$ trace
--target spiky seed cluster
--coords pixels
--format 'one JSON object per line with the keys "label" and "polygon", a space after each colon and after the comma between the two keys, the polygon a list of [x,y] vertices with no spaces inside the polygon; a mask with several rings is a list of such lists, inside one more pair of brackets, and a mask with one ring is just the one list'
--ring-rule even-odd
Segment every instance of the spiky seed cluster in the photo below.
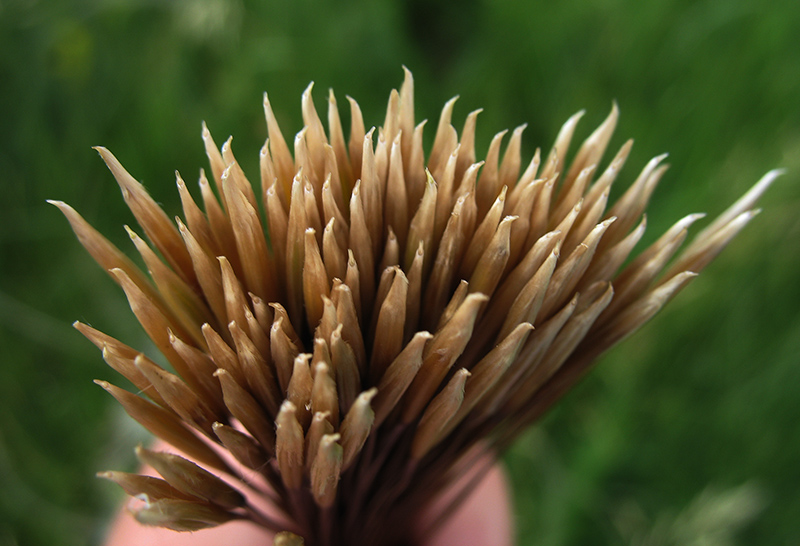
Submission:
{"label": "spiky seed cluster", "polygon": [[[451,483],[486,451],[502,449],[578,380],[596,356],[641,326],[703,269],[755,214],[750,208],[778,173],[771,172],[699,236],[661,275],[699,215],[686,216],[623,268],[645,229],[644,209],[666,169],[661,155],[650,161],[610,210],[607,206],[610,190],[632,147],[628,140],[604,169],[599,166],[618,119],[617,107],[581,145],[569,166],[564,161],[581,112],[567,121],[546,157],[538,150],[523,170],[520,149],[523,126],[513,131],[500,161],[504,131],[495,136],[483,161],[477,162],[474,144],[477,111],[468,114],[460,138],[451,121],[455,98],[444,106],[427,164],[422,146],[424,122],[415,124],[412,76],[407,70],[400,91],[391,91],[383,127],[366,131],[358,104],[350,98],[350,139],[345,140],[334,93],[329,94],[326,133],[307,88],[302,97],[303,128],[295,137],[291,154],[266,95],[264,101],[269,138],[260,153],[261,187],[258,195],[235,159],[229,138],[219,150],[205,125],[202,132],[214,185],[200,171],[201,208],[177,175],[184,216],[172,221],[107,149],[98,148],[150,244],[126,227],[150,278],[66,204],[55,201],[90,254],[121,285],[137,318],[174,370],[167,371],[136,350],[83,323],[75,326],[102,350],[104,360],[151,400],[98,380],[135,420],[194,460],[138,448],[139,459],[155,468],[163,479],[112,472],[100,474],[148,502],[135,516],[143,523],[191,531],[244,517],[275,531],[292,530],[311,544],[401,544],[420,506]],[[265,494],[284,517],[273,520],[254,508],[247,497]],[[260,491],[242,476],[242,467],[263,475],[271,492]],[[282,532],[275,543],[295,543],[299,538]],[[223,481],[194,462],[230,477]],[[228,464],[225,450],[241,465]]]}

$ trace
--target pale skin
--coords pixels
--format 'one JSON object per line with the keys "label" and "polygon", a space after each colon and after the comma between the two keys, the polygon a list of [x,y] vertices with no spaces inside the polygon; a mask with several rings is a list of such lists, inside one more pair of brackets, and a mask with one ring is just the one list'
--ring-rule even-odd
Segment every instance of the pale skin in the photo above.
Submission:
{"label": "pale skin", "polygon": [[[434,534],[423,542],[420,546],[509,546],[513,545],[512,519],[507,478],[501,466],[494,465],[462,504]],[[105,546],[218,546],[222,544],[234,544],[238,546],[264,546],[272,544],[272,533],[249,522],[234,521],[215,528],[191,533],[179,533],[161,528],[144,526],[135,521],[128,509],[122,509],[112,524]],[[169,450],[168,446],[157,444],[155,450]],[[430,511],[435,513],[437,508],[435,502]],[[269,507],[265,505],[261,508],[269,514]]]}

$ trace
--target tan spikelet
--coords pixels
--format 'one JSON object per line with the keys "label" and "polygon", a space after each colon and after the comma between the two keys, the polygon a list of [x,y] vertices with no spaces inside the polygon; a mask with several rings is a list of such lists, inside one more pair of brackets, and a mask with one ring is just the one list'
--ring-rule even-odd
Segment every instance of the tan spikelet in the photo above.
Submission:
{"label": "tan spikelet", "polygon": [[343,459],[342,448],[339,444],[340,434],[326,434],[321,438],[317,452],[311,467],[311,490],[315,500],[322,508],[328,508],[332,506],[336,497],[337,487],[341,471]]}
{"label": "tan spikelet", "polygon": [[194,459],[229,473],[230,469],[227,464],[212,450],[208,446],[181,424],[180,420],[172,414],[137,396],[103,381],[94,381],[117,399],[129,415],[158,437],[174,446]]}

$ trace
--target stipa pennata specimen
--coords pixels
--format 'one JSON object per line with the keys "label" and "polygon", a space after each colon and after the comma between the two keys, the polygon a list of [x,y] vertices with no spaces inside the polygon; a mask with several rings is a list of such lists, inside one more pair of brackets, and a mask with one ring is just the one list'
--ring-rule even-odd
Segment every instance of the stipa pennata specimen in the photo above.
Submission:
{"label": "stipa pennata specimen", "polygon": [[[645,207],[666,169],[663,155],[652,159],[617,201],[608,207],[609,192],[632,148],[629,140],[603,168],[601,162],[619,117],[617,107],[581,145],[568,165],[565,160],[581,112],[565,122],[551,151],[522,163],[522,126],[512,132],[502,153],[506,130],[497,134],[480,162],[474,148],[477,110],[467,116],[460,135],[451,123],[455,99],[444,105],[428,159],[422,145],[425,122],[415,124],[413,79],[407,70],[400,91],[391,91],[383,127],[366,131],[358,103],[350,101],[350,137],[346,141],[334,93],[328,95],[327,132],[313,103],[310,85],[301,98],[304,127],[294,138],[292,154],[265,94],[264,106],[269,137],[260,154],[260,188],[253,186],[234,157],[230,138],[219,149],[205,125],[202,132],[213,182],[200,171],[200,205],[177,175],[184,216],[173,222],[106,148],[98,148],[149,243],[126,227],[150,278],[70,207],[57,201],[83,246],[123,289],[139,322],[172,367],[169,371],[135,349],[81,322],[75,327],[102,350],[104,360],[148,398],[98,380],[140,424],[191,458],[139,448],[136,455],[162,478],[108,472],[100,474],[147,502],[135,515],[140,522],[188,532],[244,518],[279,533],[277,542],[313,545],[405,544],[421,507],[489,453],[499,453],[582,377],[597,356],[644,324],[697,275],[756,214],[752,206],[779,173],[770,172],[673,259],[700,213],[684,217],[632,260],[630,255],[645,231]],[[269,517],[252,505],[258,494],[273,504],[280,518]],[[263,476],[264,487],[250,480],[253,472]]]}

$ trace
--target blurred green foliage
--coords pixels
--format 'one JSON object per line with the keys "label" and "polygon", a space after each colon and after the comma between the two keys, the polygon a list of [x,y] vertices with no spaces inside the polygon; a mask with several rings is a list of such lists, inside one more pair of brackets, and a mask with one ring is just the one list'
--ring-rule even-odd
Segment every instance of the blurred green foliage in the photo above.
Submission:
{"label": "blurred green foliage", "polygon": [[131,248],[121,224],[133,222],[108,171],[89,147],[107,145],[172,215],[180,211],[172,170],[190,180],[204,163],[199,124],[204,119],[220,141],[232,133],[244,169],[254,173],[265,134],[260,93],[267,90],[288,135],[300,128],[299,93],[313,79],[320,104],[328,86],[359,99],[368,124],[380,124],[388,91],[401,83],[403,63],[415,73],[418,115],[435,121],[443,101],[460,92],[455,125],[472,109],[483,106],[477,140],[484,147],[496,131],[526,122],[525,151],[549,147],[562,121],[579,108],[588,109],[579,137],[602,120],[615,98],[623,110],[616,145],[631,135],[638,139],[623,180],[630,181],[648,158],[669,150],[673,166],[655,196],[649,219],[649,240],[685,213],[702,210],[717,214],[768,169],[782,166],[790,171],[763,200],[764,212],[710,269],[644,330],[605,357],[600,367],[507,454],[515,490],[520,544],[552,545],[635,544],[800,544],[800,433],[800,320],[799,253],[800,167],[800,7],[795,0],[702,0],[525,2],[509,0],[374,0],[369,2],[204,0],[0,0],[0,482],[0,546],[97,544],[120,495],[92,477],[97,469],[131,466],[131,447],[144,436],[90,379],[116,379],[92,346],[68,326],[75,319],[86,321],[136,347],[149,348],[121,293],[78,245],[62,217],[44,199],[66,200],[121,248]]}

